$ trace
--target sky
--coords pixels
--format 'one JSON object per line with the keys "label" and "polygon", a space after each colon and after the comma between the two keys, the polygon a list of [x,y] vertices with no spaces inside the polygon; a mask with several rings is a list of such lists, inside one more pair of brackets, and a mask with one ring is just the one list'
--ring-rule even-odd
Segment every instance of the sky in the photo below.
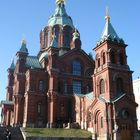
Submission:
{"label": "sky", "polygon": [[[68,14],[72,17],[74,24],[80,33],[82,44],[82,49],[86,51],[87,53],[92,52],[94,56],[93,49],[100,38],[102,32],[105,24],[105,10],[108,5],[109,9],[109,14],[111,18],[111,23],[116,31],[120,38],[123,38],[125,42],[128,46],[126,50],[128,58],[128,63],[132,71],[134,71],[133,75],[133,79],[139,78],[140,74],[140,42],[139,44],[140,38],[140,0],[80,0],[66,0],[66,10]],[[16,52],[20,49],[21,45],[21,41],[24,37],[27,41],[27,47],[30,55],[37,55],[40,48],[40,39],[39,35],[41,30],[47,25],[49,16],[53,15],[56,5],[54,0],[0,0],[0,100],[6,100],[6,88],[8,80],[7,77],[7,70],[11,63],[13,58],[15,58]]]}

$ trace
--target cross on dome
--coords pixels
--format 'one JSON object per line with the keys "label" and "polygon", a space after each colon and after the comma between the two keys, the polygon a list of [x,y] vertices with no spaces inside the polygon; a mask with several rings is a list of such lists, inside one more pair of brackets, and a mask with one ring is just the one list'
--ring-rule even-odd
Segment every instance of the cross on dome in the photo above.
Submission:
{"label": "cross on dome", "polygon": [[62,3],[63,5],[65,1],[66,0],[56,0],[56,2],[58,5]]}
{"label": "cross on dome", "polygon": [[108,7],[106,7],[106,14],[105,19],[108,21],[110,21],[110,19]]}

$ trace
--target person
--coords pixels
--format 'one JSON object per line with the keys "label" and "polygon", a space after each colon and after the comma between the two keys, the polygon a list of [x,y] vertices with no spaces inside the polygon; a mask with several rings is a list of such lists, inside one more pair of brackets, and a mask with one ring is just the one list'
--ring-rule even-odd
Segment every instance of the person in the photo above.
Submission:
{"label": "person", "polygon": [[7,128],[5,132],[4,131],[5,140],[11,140],[11,133],[8,128]]}

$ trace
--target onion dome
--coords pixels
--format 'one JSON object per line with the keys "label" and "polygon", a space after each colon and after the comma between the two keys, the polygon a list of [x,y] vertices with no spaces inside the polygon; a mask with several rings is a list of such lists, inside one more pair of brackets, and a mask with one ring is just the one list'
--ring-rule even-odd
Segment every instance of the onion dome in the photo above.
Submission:
{"label": "onion dome", "polygon": [[56,6],[57,4],[54,14],[49,18],[48,22],[48,26],[52,26],[53,27],[55,25],[60,25],[64,26],[67,25],[72,27],[73,28],[74,28],[73,23],[73,22],[70,16],[67,15],[65,7],[65,3],[64,5],[65,1],[63,0],[56,0]]}

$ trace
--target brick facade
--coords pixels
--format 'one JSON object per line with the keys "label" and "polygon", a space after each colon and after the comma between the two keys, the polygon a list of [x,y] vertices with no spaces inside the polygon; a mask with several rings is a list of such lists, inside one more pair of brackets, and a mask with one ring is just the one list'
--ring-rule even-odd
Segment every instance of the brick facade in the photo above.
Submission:
{"label": "brick facade", "polygon": [[[105,38],[97,44],[94,50],[96,54],[95,60],[82,49],[81,46],[80,34],[78,30],[74,28],[71,19],[63,10],[65,8],[63,1],[56,6],[62,10],[67,18],[65,22],[68,25],[58,24],[54,25],[53,19],[56,18],[55,22],[57,22],[57,17],[58,15],[62,18],[60,14],[55,15],[55,13],[49,20],[49,25],[42,30],[40,34],[40,50],[37,56],[29,56],[25,40],[23,41],[20,49],[17,53],[17,60],[15,66],[11,65],[8,71],[7,101],[11,101],[12,117],[8,113],[8,104],[3,107],[7,111],[2,113],[4,114],[3,124],[10,125],[19,125],[25,127],[50,127],[48,128],[57,127],[78,127],[89,130],[93,133],[93,139],[99,139],[103,140],[116,138],[116,140],[123,139],[132,140],[137,132],[137,124],[136,109],[137,105],[134,98],[132,83],[132,72],[127,63],[126,49],[127,45],[117,36],[109,21],[109,16],[107,23],[111,27],[112,31],[110,34],[116,35],[116,40],[109,37]],[[9,117],[9,121],[5,120]]]}

